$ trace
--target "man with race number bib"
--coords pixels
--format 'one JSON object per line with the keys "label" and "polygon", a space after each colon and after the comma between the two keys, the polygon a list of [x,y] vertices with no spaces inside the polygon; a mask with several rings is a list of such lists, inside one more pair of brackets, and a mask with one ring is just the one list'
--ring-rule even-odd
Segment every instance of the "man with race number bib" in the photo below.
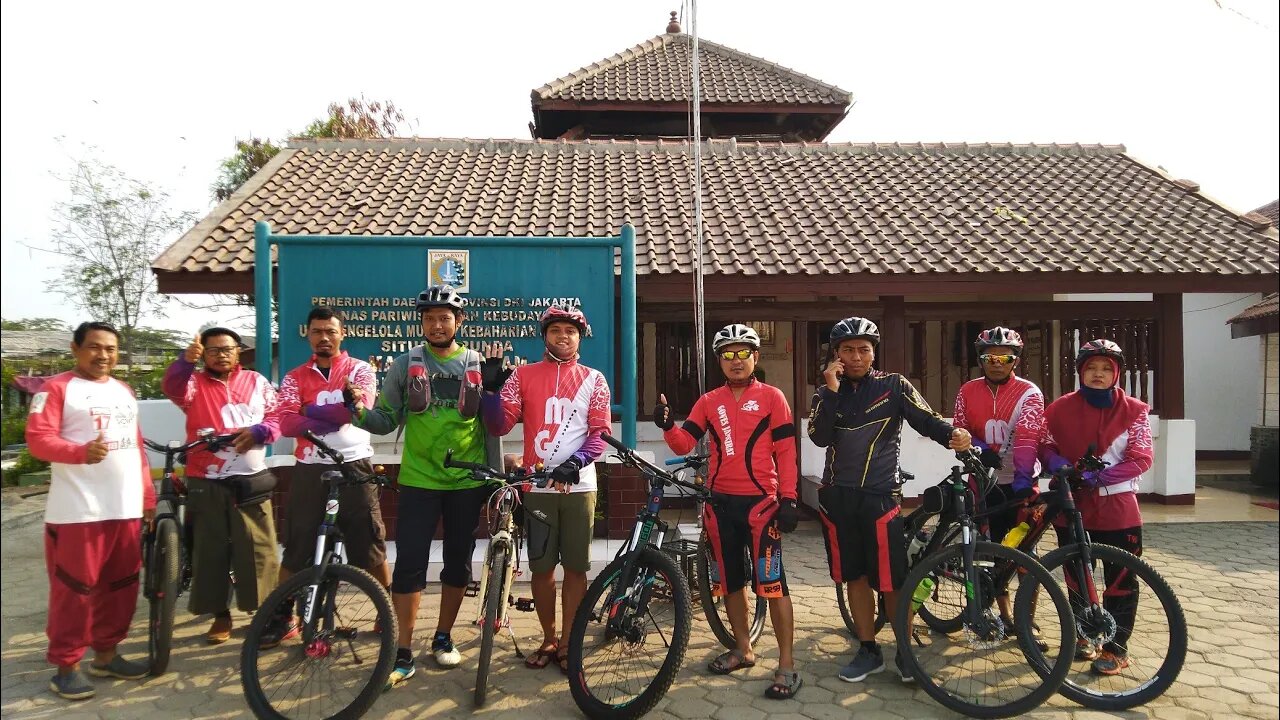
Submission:
{"label": "man with race number bib", "polygon": [[[794,632],[793,608],[784,573],[781,534],[793,532],[798,524],[796,434],[791,410],[781,390],[757,380],[754,376],[761,341],[754,328],[734,323],[717,332],[711,344],[727,383],[697,399],[683,425],[676,427],[663,394],[654,412],[654,423],[664,431],[664,439],[674,453],[689,454],[705,434],[711,438],[707,485],[712,494],[704,509],[704,525],[718,572],[712,571],[715,596],[724,596],[737,647],[715,658],[707,668],[715,674],[727,674],[756,665],[747,619],[746,581],[753,580],[754,593],[768,599],[771,620],[779,647],[779,667],[764,695],[772,699],[792,699],[804,684],[795,669],[793,652]],[[753,578],[744,577],[743,552],[750,552]]]}
{"label": "man with race number bib", "polygon": [[[853,660],[838,672],[840,679],[856,683],[884,669],[883,653],[875,640],[875,589],[885,595],[885,613],[892,622],[896,598],[906,572],[906,542],[898,497],[901,428],[904,420],[920,434],[955,451],[967,450],[971,445],[968,431],[953,427],[934,412],[912,384],[901,375],[872,369],[880,337],[877,325],[863,317],[847,317],[831,329],[829,344],[834,356],[823,371],[824,383],[813,396],[808,436],[815,445],[828,449],[818,503],[832,579],[846,586],[860,644]],[[895,658],[899,675],[905,683],[912,679],[899,658]]]}
{"label": "man with race number bib", "polygon": [[[1016,375],[1024,345],[1021,335],[1012,329],[998,326],[982,331],[974,342],[984,376],[962,384],[956,396],[953,415],[953,426],[967,430],[973,437],[973,444],[980,450],[983,464],[996,470],[997,482],[985,497],[986,508],[998,507],[1014,500],[1028,500],[1036,494],[1040,467],[1037,455],[1044,422],[1044,399],[1041,390],[1033,383]],[[1021,521],[1022,507],[1016,506],[988,516],[989,538],[999,543],[1007,532]],[[1013,628],[1007,594],[998,595],[999,609],[1009,628]]]}
{"label": "man with race number bib", "polygon": [[[501,348],[494,347],[487,355],[483,375],[484,396],[482,406],[487,429],[497,436],[508,434],[518,422],[523,424],[523,465],[551,468],[552,485],[525,493],[523,501],[532,593],[544,638],[539,648],[525,660],[527,666],[536,670],[554,662],[567,674],[567,644],[573,618],[585,594],[595,510],[597,484],[594,463],[606,448],[601,436],[610,430],[610,392],[603,374],[579,363],[579,346],[589,327],[585,316],[578,307],[549,306],[538,319],[546,348],[541,362],[505,368]],[[554,573],[557,564],[563,565],[562,608],[562,631],[556,632],[556,587]]]}

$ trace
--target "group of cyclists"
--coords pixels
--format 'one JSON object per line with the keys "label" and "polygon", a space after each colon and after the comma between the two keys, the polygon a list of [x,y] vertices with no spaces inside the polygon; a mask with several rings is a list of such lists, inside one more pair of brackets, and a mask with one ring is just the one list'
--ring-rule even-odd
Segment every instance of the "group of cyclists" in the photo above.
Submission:
{"label": "group of cyclists", "polygon": [[[522,500],[534,605],[544,638],[524,663],[533,670],[553,665],[567,673],[567,634],[586,590],[597,490],[595,466],[610,428],[610,392],[603,374],[578,362],[588,320],[578,307],[549,307],[539,320],[545,351],[538,362],[509,361],[498,349],[482,354],[456,342],[466,302],[451,286],[430,286],[416,297],[425,343],[395,359],[378,391],[372,367],[342,351],[343,318],[329,307],[315,307],[305,319],[311,359],[288,372],[277,391],[264,376],[239,365],[240,337],[226,327],[205,329],[166,371],[162,390],[185,414],[188,440],[205,428],[237,438],[218,452],[191,452],[185,472],[193,535],[190,611],[214,617],[205,641],[217,645],[232,636],[231,596],[241,611],[253,612],[273,587],[309,566],[327,495],[320,475],[333,464],[302,436],[309,431],[369,472],[374,434],[402,437],[395,566],[387,562],[385,527],[373,485],[343,487],[339,518],[349,562],[367,571],[388,590],[398,623],[397,656],[385,688],[399,687],[415,675],[414,634],[436,529],[443,535],[440,603],[429,653],[442,669],[462,662],[451,633],[471,579],[476,527],[489,491],[468,472],[443,465],[447,452],[457,460],[502,467],[497,438],[523,426],[523,466],[548,468],[552,483],[526,492]],[[935,412],[906,377],[874,368],[880,332],[871,320],[851,316],[832,327],[831,354],[811,403],[807,436],[826,453],[817,512],[833,581],[846,585],[859,643],[838,677],[857,683],[886,667],[875,634],[876,591],[890,613],[906,572],[898,467],[902,422],[953,452],[976,448],[999,479],[987,502],[1026,501],[988,520],[997,541],[1034,499],[1041,470],[1056,471],[1094,448],[1109,465],[1085,474],[1076,499],[1093,538],[1141,554],[1142,531],[1135,490],[1153,455],[1146,405],[1119,388],[1124,359],[1117,344],[1103,339],[1083,343],[1075,360],[1081,388],[1046,406],[1041,389],[1016,373],[1025,344],[1017,332],[1000,326],[983,331],[975,341],[983,375],[960,387],[952,423]],[[53,464],[44,538],[50,586],[47,660],[58,668],[50,690],[69,700],[94,696],[89,676],[140,679],[148,669],[117,654],[137,605],[140,525],[152,521],[155,499],[132,390],[110,375],[118,357],[119,333],[107,323],[89,322],[75,329],[75,369],[49,379],[31,403],[26,437],[32,454]],[[662,394],[652,416],[671,451],[684,455],[704,440],[709,450],[703,522],[716,564],[714,594],[723,597],[737,646],[710,661],[708,672],[727,675],[756,665],[747,618],[746,585],[767,601],[780,655],[766,697],[793,699],[804,685],[793,652],[794,624],[781,536],[795,530],[802,516],[798,501],[797,425],[783,391],[756,378],[762,340],[751,326],[733,323],[716,333],[711,346],[725,383],[700,397],[680,424]],[[1113,643],[1076,650],[1099,674],[1119,674],[1129,663],[1122,650],[1138,608],[1129,579],[1107,573],[1107,602],[1122,626]],[[265,465],[265,447],[283,437],[297,438],[280,562],[270,497],[276,481]],[[299,628],[286,603],[260,642],[267,649],[299,635]],[[96,654],[86,670],[80,665],[87,646]]]}

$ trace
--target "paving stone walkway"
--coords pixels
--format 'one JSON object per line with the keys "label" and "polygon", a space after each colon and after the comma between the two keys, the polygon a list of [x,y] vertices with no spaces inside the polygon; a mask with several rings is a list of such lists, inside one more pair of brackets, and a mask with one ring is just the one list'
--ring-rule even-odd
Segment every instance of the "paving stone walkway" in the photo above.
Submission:
{"label": "paving stone walkway", "polygon": [[[1087,711],[1056,697],[1029,717],[1068,718],[1280,718],[1280,578],[1276,522],[1149,524],[1146,529],[1147,557],[1171,583],[1184,604],[1191,631],[1189,656],[1179,680],[1164,697],[1141,709],[1115,715]],[[238,653],[248,617],[238,612],[232,642],[213,648],[202,643],[209,620],[180,614],[170,673],[141,682],[99,681],[96,699],[70,704],[47,692],[51,669],[44,662],[47,582],[43,564],[40,522],[5,522],[0,553],[4,569],[0,602],[0,714],[5,718],[74,720],[103,719],[242,718],[249,715],[239,686]],[[797,655],[806,684],[795,702],[778,702],[762,697],[777,658],[769,634],[762,640],[759,666],[731,677],[711,677],[702,669],[720,650],[699,618],[684,667],[672,689],[649,717],[730,720],[945,718],[953,715],[888,671],[856,686],[839,681],[835,674],[848,657],[851,643],[839,623],[817,527],[811,520],[787,540],[789,584],[796,599]],[[418,675],[405,686],[380,698],[370,718],[578,718],[564,679],[555,669],[527,671],[514,655],[509,637],[500,637],[494,654],[489,705],[476,712],[471,706],[477,632],[469,626],[454,631],[465,660],[460,668],[444,672],[421,660]],[[533,614],[518,614],[514,627],[524,650],[533,650],[537,633]],[[143,603],[123,652],[132,658],[144,654]],[[426,598],[418,632],[421,641],[433,626],[438,595]],[[890,643],[892,633],[886,629],[880,641]]]}

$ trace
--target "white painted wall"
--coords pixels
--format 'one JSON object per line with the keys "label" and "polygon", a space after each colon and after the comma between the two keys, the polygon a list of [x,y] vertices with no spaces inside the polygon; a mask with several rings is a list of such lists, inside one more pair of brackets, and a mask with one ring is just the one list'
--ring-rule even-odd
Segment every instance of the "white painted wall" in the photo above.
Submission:
{"label": "white painted wall", "polygon": [[1268,333],[1260,344],[1261,360],[1264,370],[1260,377],[1257,419],[1263,426],[1274,427],[1280,425],[1280,333]]}
{"label": "white painted wall", "polygon": [[1262,376],[1261,337],[1232,339],[1227,320],[1261,299],[1261,294],[1227,293],[1194,293],[1184,295],[1183,305],[1186,418],[1196,420],[1196,448],[1203,450],[1247,451],[1250,447],[1250,428],[1257,420],[1258,392]]}

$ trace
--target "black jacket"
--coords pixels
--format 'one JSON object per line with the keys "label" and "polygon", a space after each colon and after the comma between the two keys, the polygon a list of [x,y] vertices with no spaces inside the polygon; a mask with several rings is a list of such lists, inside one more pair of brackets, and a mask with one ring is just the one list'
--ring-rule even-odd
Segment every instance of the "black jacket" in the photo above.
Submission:
{"label": "black jacket", "polygon": [[874,371],[856,383],[847,378],[841,379],[838,393],[823,385],[812,398],[808,436],[815,445],[827,448],[822,484],[861,488],[870,493],[891,494],[898,486],[901,424],[904,419],[919,433],[946,447],[954,428],[934,412],[912,384],[899,374],[891,374]]}

